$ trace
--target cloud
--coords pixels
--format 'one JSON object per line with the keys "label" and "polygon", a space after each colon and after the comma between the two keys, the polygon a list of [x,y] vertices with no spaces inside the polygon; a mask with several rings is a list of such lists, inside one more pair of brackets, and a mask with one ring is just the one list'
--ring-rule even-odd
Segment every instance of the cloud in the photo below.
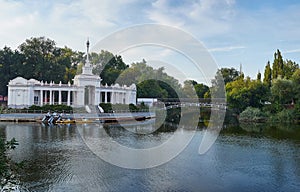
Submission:
{"label": "cloud", "polygon": [[207,50],[210,52],[225,52],[232,51],[238,49],[244,49],[247,47],[243,46],[227,46],[229,47],[225,47],[211,48]]}
{"label": "cloud", "polygon": [[156,0],[158,1],[153,2],[150,10],[147,11],[148,18],[152,21],[156,23],[165,24],[182,28],[191,32],[202,38],[219,34],[226,33],[230,27],[230,19],[234,16],[234,11],[233,7],[236,1],[228,0],[211,0],[189,1],[181,1],[179,4],[173,3],[178,1]]}
{"label": "cloud", "polygon": [[300,49],[291,49],[293,50],[288,50],[282,52],[284,53],[300,53]]}
{"label": "cloud", "polygon": [[[130,6],[136,2],[136,0],[117,1],[103,0],[100,2],[96,0],[87,0],[69,1],[71,0],[60,1],[56,0],[43,2],[44,1],[12,1],[0,0],[0,19],[1,29],[0,33],[1,37],[0,43],[0,47],[4,47],[6,45],[14,49],[28,38],[38,36],[45,36],[53,39],[57,42],[58,46],[62,46],[67,45],[73,49],[84,50],[84,42],[88,35],[94,43],[108,34],[118,29],[126,19],[124,12],[133,17],[133,15]],[[132,8],[137,9],[138,4]]]}

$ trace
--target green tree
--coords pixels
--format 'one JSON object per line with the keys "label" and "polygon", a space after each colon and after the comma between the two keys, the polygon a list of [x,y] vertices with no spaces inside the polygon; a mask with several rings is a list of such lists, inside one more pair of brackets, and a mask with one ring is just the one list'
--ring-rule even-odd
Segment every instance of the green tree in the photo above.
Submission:
{"label": "green tree", "polygon": [[242,77],[243,80],[243,74],[240,74],[236,69],[232,68],[222,68],[217,70],[215,77],[212,81],[212,86],[210,90],[210,93],[211,97],[216,98],[224,98],[225,88],[226,84],[227,84]]}
{"label": "green tree", "polygon": [[119,55],[114,55],[108,51],[104,51],[102,50],[98,55],[94,53],[92,53],[91,61],[94,66],[93,73],[97,74],[101,77],[103,86],[104,85],[111,85],[117,83],[116,81],[119,77],[121,73],[129,67],[129,66],[124,63],[121,56]]}
{"label": "green tree", "polygon": [[268,60],[266,67],[265,66],[264,76],[263,83],[269,87],[271,87],[272,77],[272,71],[271,66],[269,61]]}
{"label": "green tree", "polygon": [[261,81],[261,73],[259,71],[257,75],[257,80],[260,81]]}
{"label": "green tree", "polygon": [[21,55],[16,49],[15,51],[11,50],[12,49],[8,47],[4,47],[0,52],[0,95],[7,95],[7,85],[9,81],[10,80],[20,75],[22,75],[24,74],[23,69],[24,69],[22,64],[24,59],[23,55]]}
{"label": "green tree", "polygon": [[168,95],[167,91],[161,88],[157,80],[147,80],[142,82],[138,84],[137,85],[137,97],[142,98],[167,98],[168,96]]}
{"label": "green tree", "polygon": [[283,79],[276,79],[272,84],[271,90],[272,98],[272,103],[274,107],[275,107],[277,112],[283,109],[283,106],[286,104],[290,104],[293,102],[294,98],[294,90],[293,83],[291,80]]}
{"label": "green tree", "polygon": [[299,69],[299,65],[295,62],[290,60],[286,60],[284,63],[284,76],[286,79],[290,79],[295,71],[298,69]]}
{"label": "green tree", "polygon": [[197,97],[196,92],[194,86],[194,85],[198,83],[192,80],[187,80],[185,81],[184,82],[183,90],[184,96],[184,97],[191,98],[195,98]]}
{"label": "green tree", "polygon": [[218,84],[218,78],[216,78],[218,75],[222,75],[225,85],[230,82],[234,81],[235,80],[240,76],[240,72],[238,71],[234,68],[220,68],[222,69],[218,69],[215,79],[212,80],[212,84],[214,85]]}
{"label": "green tree", "polygon": [[272,77],[273,79],[277,79],[279,77],[283,78],[284,76],[284,62],[280,51],[277,48],[277,50],[274,54],[274,59],[272,69]]}
{"label": "green tree", "polygon": [[299,105],[300,101],[300,69],[297,69],[293,74],[291,78],[293,85],[294,90],[294,94],[295,102],[297,102]]}
{"label": "green tree", "polygon": [[[158,95],[169,98],[178,98],[179,94],[181,94],[181,87],[178,81],[174,78],[170,76],[166,73],[164,72],[164,68],[162,67],[155,69],[152,67],[147,65],[145,60],[140,61],[142,62],[132,63],[131,66],[122,72],[117,80],[117,83],[121,84],[122,83],[127,85],[131,85],[133,83],[138,84],[137,89],[138,95],[143,95],[143,97],[149,97],[154,95]],[[159,93],[152,94],[151,91],[152,88],[149,87],[148,84],[149,83],[153,82],[154,79],[156,81],[155,86],[159,86],[158,90],[162,92],[163,93],[157,94]],[[146,83],[146,81],[150,82]],[[148,96],[147,95],[146,93],[148,93]]]}
{"label": "green tree", "polygon": [[240,78],[227,84],[226,85],[226,92],[227,100],[229,107],[239,113],[246,109],[249,106],[257,108],[261,108],[262,107],[264,102],[268,99],[268,90],[267,86],[262,83],[262,82],[254,80],[251,80],[249,77],[245,79]]}
{"label": "green tree", "polygon": [[34,78],[38,80],[50,81],[54,81],[58,83],[60,81],[65,81],[64,76],[65,78],[66,69],[71,67],[72,62],[70,58],[72,55],[69,49],[65,48],[60,48],[56,47],[56,43],[54,41],[44,37],[35,37],[28,39],[23,43],[19,46],[20,53],[24,55],[25,59],[23,63],[23,77],[28,79],[30,78]]}
{"label": "green tree", "polygon": [[209,87],[206,85],[201,83],[199,84],[194,85],[196,93],[199,98],[205,98],[205,94],[209,91]]}

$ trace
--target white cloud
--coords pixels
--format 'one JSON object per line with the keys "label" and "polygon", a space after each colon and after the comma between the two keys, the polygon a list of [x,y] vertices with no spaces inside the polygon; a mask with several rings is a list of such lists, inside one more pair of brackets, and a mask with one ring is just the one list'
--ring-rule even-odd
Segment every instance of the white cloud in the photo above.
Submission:
{"label": "white cloud", "polygon": [[243,46],[226,46],[228,47],[223,47],[211,48],[207,50],[210,52],[225,52],[232,51],[238,49],[244,49],[247,47]]}
{"label": "white cloud", "polygon": [[[114,1],[108,0],[75,0],[32,1],[26,0],[19,1],[7,0],[0,0],[0,49],[6,45],[14,49],[28,38],[38,36],[45,36],[56,41],[58,46],[66,45],[76,50],[84,51],[86,38],[90,38],[92,47],[100,40],[113,32],[133,25],[147,23],[158,23],[176,27],[188,32],[198,39],[205,43],[219,60],[220,65],[233,65],[241,63],[251,63],[251,68],[259,68],[258,65],[264,65],[269,57],[277,48],[293,55],[296,62],[300,62],[298,45],[300,40],[299,3],[278,3],[271,4],[267,7],[263,7],[264,3],[259,4],[256,8],[243,7],[242,1],[226,0],[193,0],[189,1],[153,0],[142,1],[138,0],[118,0]],[[161,52],[160,58],[170,58],[167,52],[164,56]],[[157,53],[148,52],[149,56]],[[159,35],[158,31],[152,35]],[[174,40],[179,40],[174,36]]]}
{"label": "white cloud", "polygon": [[293,50],[288,50],[282,52],[284,53],[300,53],[300,49],[291,49]]}
{"label": "white cloud", "polygon": [[176,5],[172,4],[172,1],[162,0],[156,0],[152,5],[151,9],[147,10],[147,14],[150,20],[156,23],[164,24],[179,27],[184,29],[196,35],[201,38],[209,37],[220,34],[224,34],[229,30],[230,26],[230,20],[234,15],[234,11],[233,7],[235,1],[231,0],[202,0],[190,2],[182,1],[180,5]]}
{"label": "white cloud", "polygon": [[[0,23],[1,27],[0,36],[2,37],[0,41],[0,47],[6,45],[14,49],[28,38],[38,36],[45,36],[51,38],[56,41],[59,46],[67,45],[73,49],[84,50],[84,42],[88,36],[94,41],[94,43],[113,31],[117,30],[122,22],[123,15],[120,13],[123,8],[135,2],[135,0],[119,1],[101,0],[103,1],[91,0],[65,1],[52,1],[48,2],[38,1],[10,1],[0,0]],[[129,8],[128,11],[131,13]]]}

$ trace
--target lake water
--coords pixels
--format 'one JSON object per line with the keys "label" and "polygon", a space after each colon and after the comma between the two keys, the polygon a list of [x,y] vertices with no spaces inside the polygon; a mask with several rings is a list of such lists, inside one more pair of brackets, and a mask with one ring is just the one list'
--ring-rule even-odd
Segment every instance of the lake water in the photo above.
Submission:
{"label": "lake water", "polygon": [[[169,162],[154,168],[136,170],[121,168],[104,161],[93,152],[84,141],[82,134],[76,125],[68,126],[67,125],[50,127],[39,124],[0,123],[0,134],[8,139],[15,137],[20,145],[11,154],[13,161],[25,161],[25,166],[20,178],[23,188],[32,191],[139,191],[244,191],[300,191],[300,127],[288,125],[274,126],[258,125],[245,125],[241,127],[229,128],[224,129],[208,152],[203,155],[198,154],[199,145],[203,136],[203,131],[198,130],[188,146],[177,156]],[[162,131],[157,131],[153,134],[136,134],[129,129],[151,130],[151,123],[144,126],[133,125],[126,129],[113,125],[108,126],[89,124],[91,125],[80,125],[87,136],[101,138],[101,131],[107,132],[117,142],[130,147],[141,148],[154,147],[164,142],[173,135],[172,128]],[[183,136],[191,133],[191,130],[184,129],[180,132]]]}

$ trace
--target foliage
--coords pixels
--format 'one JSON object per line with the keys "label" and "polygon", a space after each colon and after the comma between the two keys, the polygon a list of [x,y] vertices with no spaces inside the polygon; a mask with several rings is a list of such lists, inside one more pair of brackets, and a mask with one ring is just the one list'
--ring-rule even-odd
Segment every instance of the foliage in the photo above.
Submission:
{"label": "foliage", "polygon": [[69,112],[73,110],[71,106],[63,105],[50,105],[46,104],[48,105],[39,106],[33,105],[29,107],[29,110],[40,110],[46,112],[46,111],[65,112]]}
{"label": "foliage", "polygon": [[196,93],[199,99],[200,98],[205,98],[205,94],[209,91],[209,87],[206,85],[201,83],[199,84],[194,85]]}
{"label": "foliage", "polygon": [[208,86],[201,83],[199,85],[196,81],[192,80],[186,80],[185,82],[184,80],[184,85],[182,90],[185,97],[192,98],[198,97],[199,98],[204,98],[205,93],[209,91],[209,87]]}
{"label": "foliage", "polygon": [[33,78],[41,81],[41,80],[50,82],[51,81],[66,83],[70,81],[74,78],[76,71],[77,66],[83,59],[83,53],[79,52],[72,51],[71,49],[66,47],[62,48],[57,47],[55,42],[51,40],[44,37],[36,37],[34,38],[26,39],[25,42],[20,45],[17,50],[11,50],[11,48],[5,47],[0,51],[0,95],[7,95],[7,85],[9,80],[13,79],[18,76],[21,76],[27,79]]}
{"label": "foliage", "polygon": [[285,104],[290,104],[293,102],[294,94],[294,88],[293,83],[291,80],[283,79],[276,79],[273,83],[271,89],[272,99],[272,103],[280,105]]}
{"label": "foliage", "polygon": [[273,79],[277,79],[278,77],[282,77],[283,79],[284,75],[284,64],[282,56],[280,51],[277,48],[277,50],[274,54],[274,61],[272,67],[272,77]]}
{"label": "foliage", "polygon": [[269,60],[265,68],[263,83],[269,87],[271,87],[272,77],[272,71]]}
{"label": "foliage", "polygon": [[241,114],[240,112],[239,120],[242,121],[263,121],[267,116],[266,114],[262,112],[259,108],[247,107]]}
{"label": "foliage", "polygon": [[157,80],[146,80],[137,85],[137,97],[140,98],[148,98],[146,97],[153,98],[167,98],[168,96],[168,92],[160,87],[160,86]]}
{"label": "foliage", "polygon": [[[234,81],[235,80],[240,76],[240,72],[238,71],[234,68],[221,68],[220,70],[219,68],[216,74],[216,76],[220,74],[222,75],[225,85],[230,82]],[[218,84],[218,78],[215,78],[212,82],[213,86],[217,84]]]}
{"label": "foliage", "polygon": [[261,81],[261,74],[262,73],[258,72],[257,77],[257,81]]}
{"label": "foliage", "polygon": [[271,116],[272,117],[268,120],[271,122],[294,122],[296,120],[295,117],[295,111],[292,109],[284,109],[275,114]]}
{"label": "foliage", "polygon": [[102,109],[103,109],[105,113],[107,113],[112,111],[112,107],[111,103],[101,103],[99,104]]}
{"label": "foliage", "polygon": [[[116,81],[122,72],[128,68],[129,66],[125,64],[120,55],[114,55],[108,51],[104,51],[102,50],[99,54],[93,53],[92,52],[91,59],[92,64],[94,64],[93,73],[98,75],[101,77],[102,81],[102,85],[109,85],[116,84]],[[123,83],[122,83],[120,84],[125,84]]]}
{"label": "foliage", "polygon": [[225,94],[225,88],[226,84],[239,79],[239,78],[243,78],[243,74],[240,74],[236,69],[232,68],[222,68],[217,70],[215,77],[212,81],[212,86],[210,90],[210,97],[215,98],[223,98],[225,97],[224,92]]}
{"label": "foliage", "polygon": [[286,60],[284,63],[284,78],[289,79],[292,77],[296,70],[297,71],[299,69],[299,65],[296,63],[290,60]]}
{"label": "foliage", "polygon": [[293,82],[294,94],[294,98],[296,103],[300,103],[300,69],[297,69],[293,74],[291,78],[292,82]]}
{"label": "foliage", "polygon": [[18,143],[15,138],[13,138],[9,141],[5,142],[3,138],[0,138],[0,185],[1,189],[3,187],[9,182],[13,179],[14,173],[13,175],[14,167],[14,163],[10,161],[10,160],[7,155],[7,152],[12,149],[15,149],[18,144]]}
{"label": "foliage", "polygon": [[240,78],[236,80],[231,82],[226,85],[226,91],[228,106],[232,109],[233,109],[239,113],[246,109],[248,106],[252,107],[261,108],[263,104],[263,102],[267,100],[268,96],[268,89],[262,82],[254,80],[252,80],[249,78],[244,79]]}
{"label": "foliage", "polygon": [[152,67],[147,65],[145,59],[141,62],[133,63],[131,66],[122,72],[117,80],[117,83],[122,84],[130,85],[134,83],[137,85],[137,96],[141,98],[178,98],[179,94],[181,94],[181,87],[178,81],[174,78],[168,75],[164,71],[163,67],[156,69],[152,68]]}

